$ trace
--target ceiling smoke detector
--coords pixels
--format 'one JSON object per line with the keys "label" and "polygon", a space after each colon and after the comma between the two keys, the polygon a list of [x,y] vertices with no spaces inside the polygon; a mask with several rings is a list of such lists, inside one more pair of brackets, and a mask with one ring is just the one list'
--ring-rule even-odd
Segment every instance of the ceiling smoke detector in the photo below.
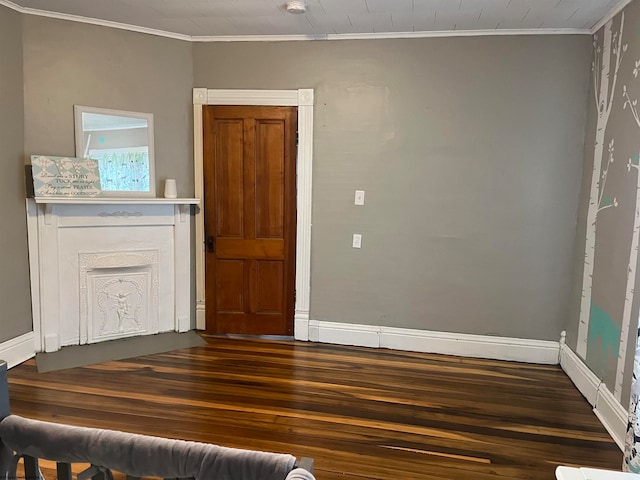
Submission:
{"label": "ceiling smoke detector", "polygon": [[287,12],[294,14],[301,14],[305,13],[307,8],[305,3],[303,2],[305,1],[297,0],[291,0],[286,3],[286,8]]}

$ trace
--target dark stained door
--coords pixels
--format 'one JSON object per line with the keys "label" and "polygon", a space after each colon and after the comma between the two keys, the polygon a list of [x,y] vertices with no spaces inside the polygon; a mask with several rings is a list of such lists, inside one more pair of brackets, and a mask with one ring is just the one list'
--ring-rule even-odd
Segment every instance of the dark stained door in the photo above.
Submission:
{"label": "dark stained door", "polygon": [[297,108],[287,107],[205,106],[203,111],[204,145],[205,238],[206,260],[205,270],[206,288],[206,327],[208,332],[259,335],[293,335],[295,270],[296,174],[296,148]]}

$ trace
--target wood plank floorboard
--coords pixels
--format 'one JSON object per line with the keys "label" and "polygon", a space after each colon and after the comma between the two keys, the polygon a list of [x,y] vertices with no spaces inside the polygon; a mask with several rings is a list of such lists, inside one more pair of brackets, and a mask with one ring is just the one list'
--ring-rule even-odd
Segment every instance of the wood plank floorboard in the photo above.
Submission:
{"label": "wood plank floorboard", "polygon": [[[33,359],[8,371],[13,414],[56,422],[213,443],[227,446],[287,453],[315,458],[315,475],[319,480],[478,479],[553,479],[557,464],[620,469],[623,456],[582,397],[559,367],[312,343],[207,337],[205,346],[60,371],[38,374]],[[44,468],[47,480],[55,478],[55,470]]]}

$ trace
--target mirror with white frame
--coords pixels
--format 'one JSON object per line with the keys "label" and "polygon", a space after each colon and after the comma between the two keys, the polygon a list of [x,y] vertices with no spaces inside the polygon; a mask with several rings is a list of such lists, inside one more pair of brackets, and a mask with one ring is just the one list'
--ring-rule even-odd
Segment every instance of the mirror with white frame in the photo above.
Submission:
{"label": "mirror with white frame", "polygon": [[154,153],[153,115],[150,114],[74,105],[75,119],[76,157],[97,159],[99,165],[102,196],[155,196]]}

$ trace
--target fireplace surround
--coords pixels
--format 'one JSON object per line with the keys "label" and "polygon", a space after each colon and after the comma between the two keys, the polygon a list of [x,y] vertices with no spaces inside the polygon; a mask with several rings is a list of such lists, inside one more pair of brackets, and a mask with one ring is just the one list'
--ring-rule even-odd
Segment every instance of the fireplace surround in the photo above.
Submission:
{"label": "fireplace surround", "polygon": [[32,305],[36,351],[53,352],[65,346],[87,344],[128,337],[171,331],[185,332],[193,328],[191,300],[191,224],[190,205],[199,204],[196,199],[122,198],[29,198],[27,204]]}

